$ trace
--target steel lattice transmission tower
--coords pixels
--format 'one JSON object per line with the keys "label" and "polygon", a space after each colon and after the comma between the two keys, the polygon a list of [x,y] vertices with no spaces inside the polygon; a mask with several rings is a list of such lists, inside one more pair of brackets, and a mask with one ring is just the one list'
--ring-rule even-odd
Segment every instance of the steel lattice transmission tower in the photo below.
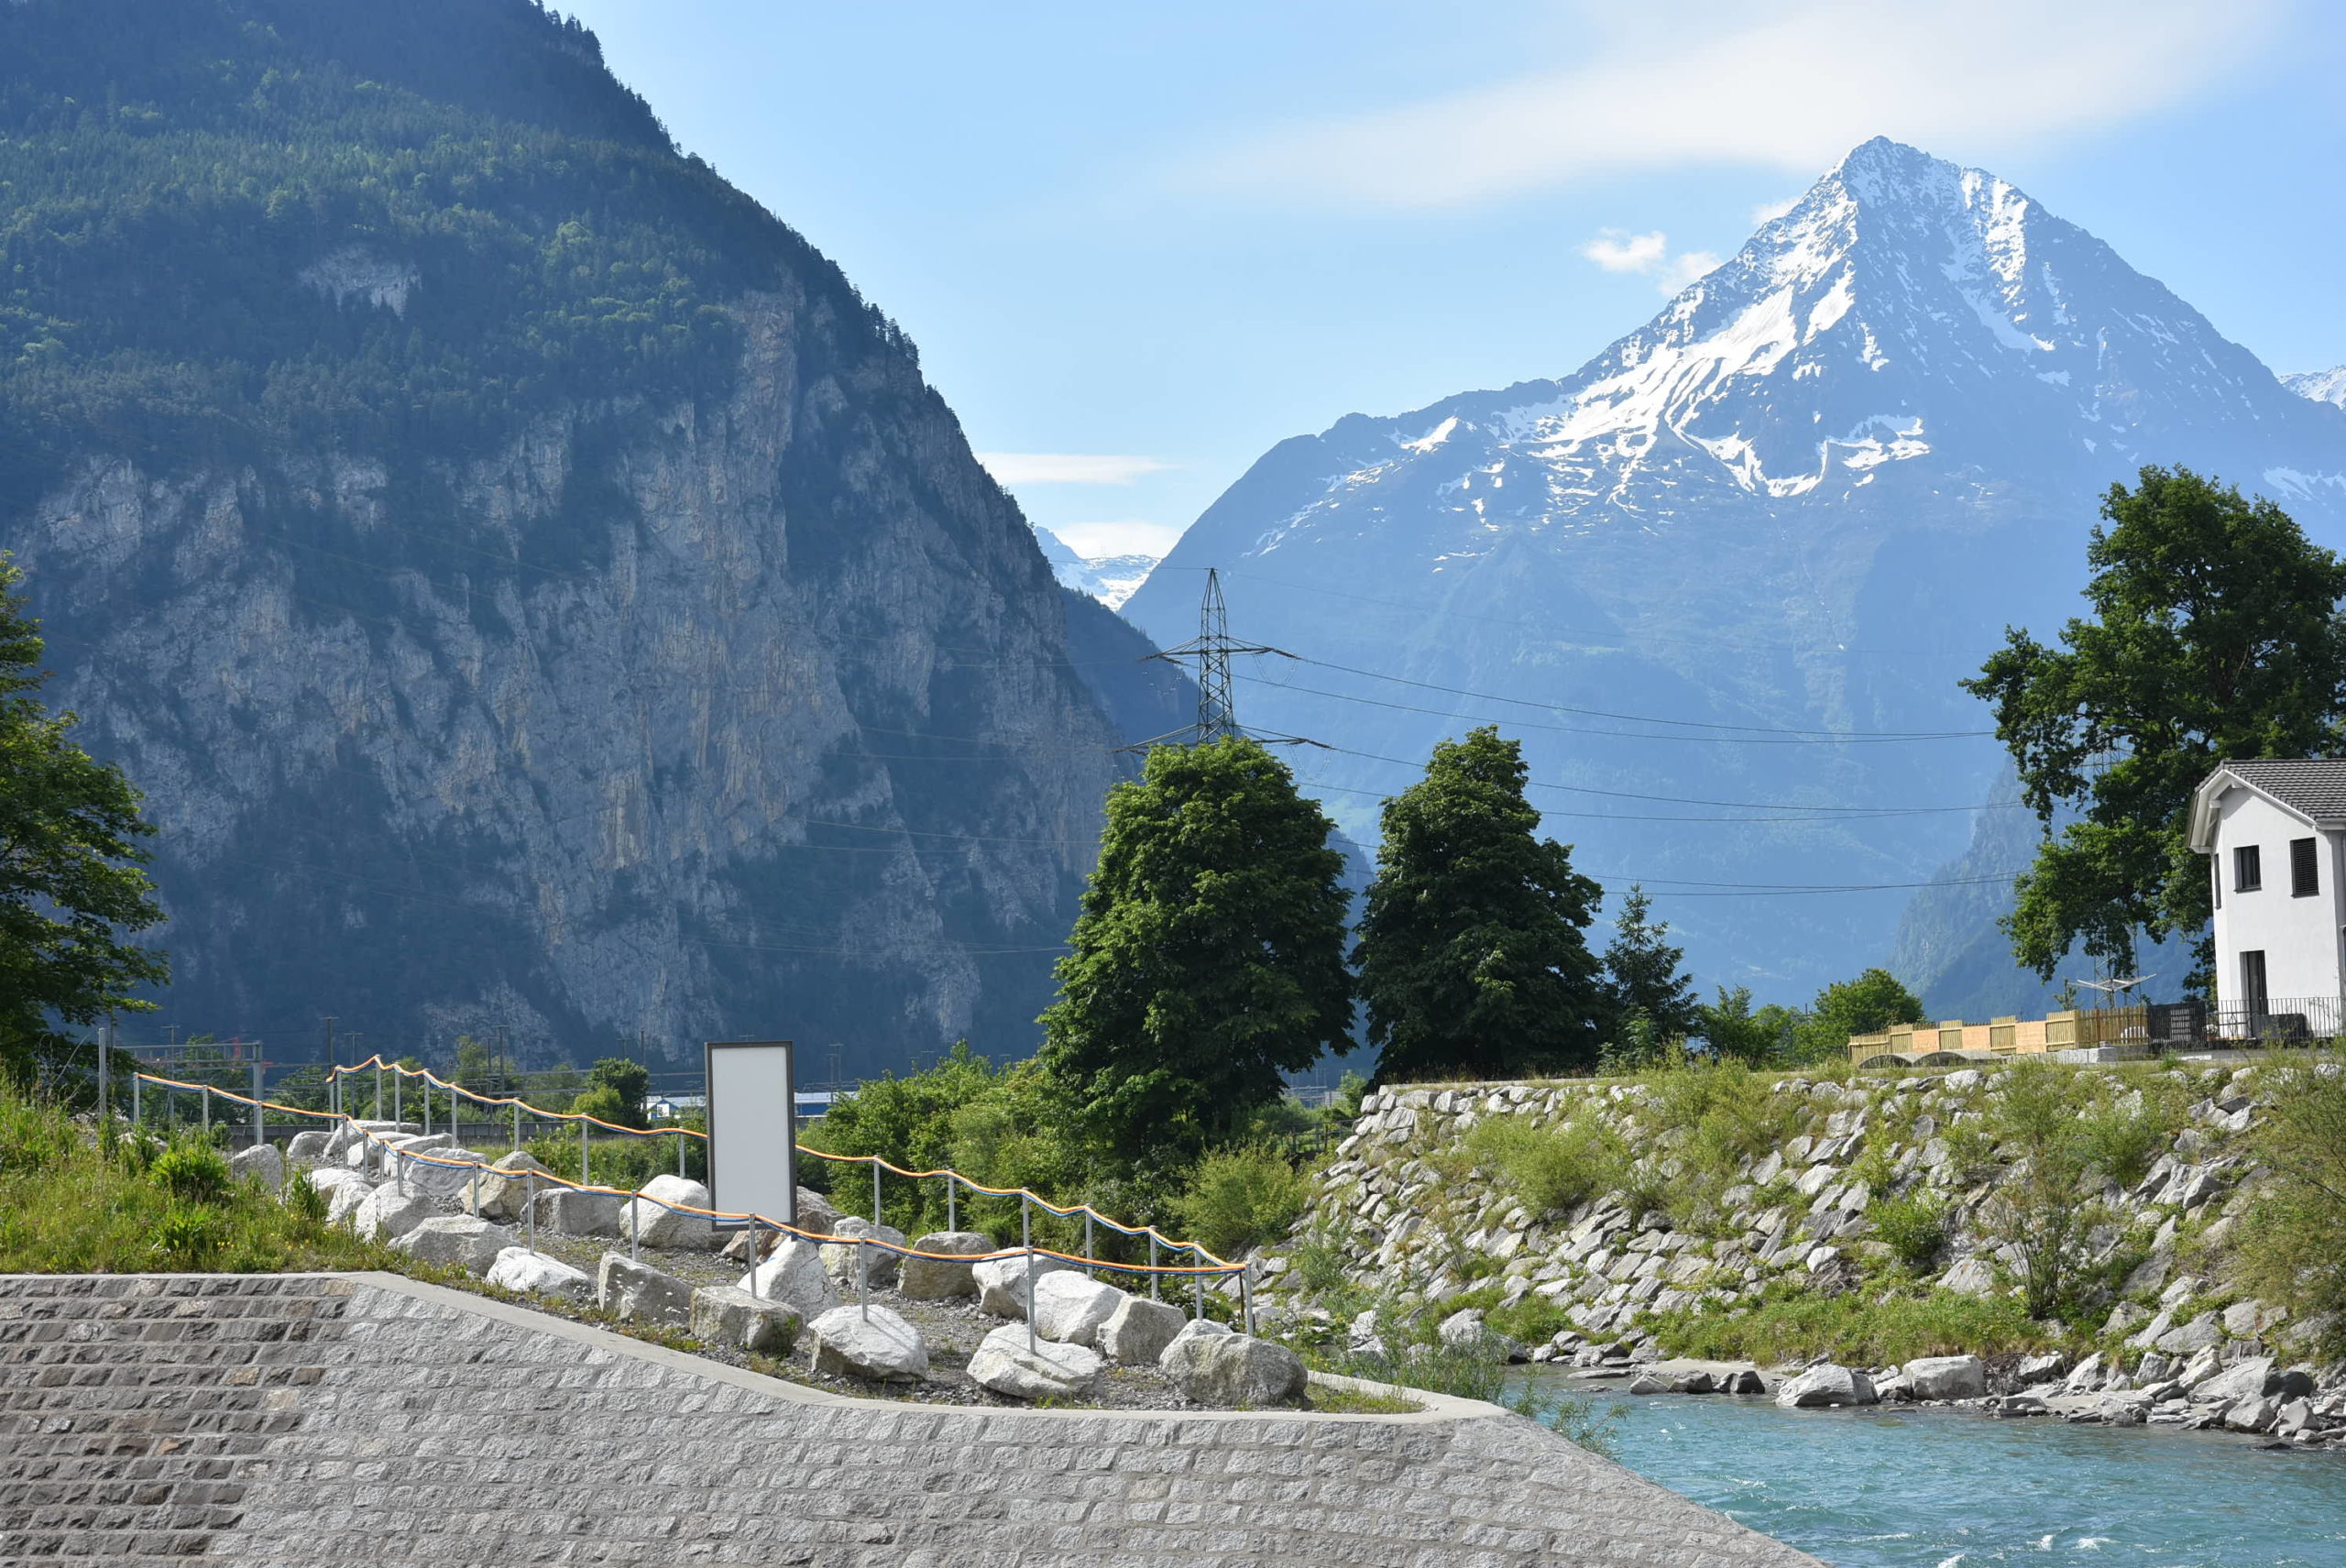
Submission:
{"label": "steel lattice transmission tower", "polygon": [[1199,712],[1193,729],[1171,731],[1124,750],[1141,751],[1165,743],[1203,744],[1234,735],[1245,736],[1264,744],[1321,745],[1304,738],[1247,731],[1237,721],[1230,659],[1241,655],[1275,655],[1292,659],[1298,656],[1272,646],[1240,642],[1228,636],[1226,607],[1216,569],[1209,567],[1201,602],[1200,634],[1190,641],[1156,652],[1149,657],[1185,666],[1195,662]]}

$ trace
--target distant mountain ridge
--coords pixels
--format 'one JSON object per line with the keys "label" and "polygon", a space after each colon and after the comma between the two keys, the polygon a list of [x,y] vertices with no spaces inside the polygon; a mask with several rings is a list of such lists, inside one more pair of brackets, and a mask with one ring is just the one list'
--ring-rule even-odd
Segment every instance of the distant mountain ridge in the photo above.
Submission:
{"label": "distant mountain ridge", "polygon": [[1183,631],[1202,566],[1224,568],[1234,630],[1324,662],[1248,683],[1240,697],[1249,721],[1345,747],[1308,765],[1347,829],[1373,839],[1376,806],[1440,736],[1488,718],[1521,735],[1554,830],[1614,889],[1647,882],[1705,979],[1795,997],[1885,956],[1910,889],[1965,850],[1972,813],[2001,765],[1982,709],[1955,688],[2012,623],[2044,625],[2071,613],[2099,492],[2147,463],[2187,464],[2274,496],[2329,541],[2346,524],[2346,412],[2298,397],[2168,291],[2007,182],[1880,137],[1858,148],[1732,258],[1572,376],[1453,397],[1396,418],[1356,415],[1274,447],[1200,517],[1124,610],[1160,641]]}
{"label": "distant mountain ridge", "polygon": [[1033,532],[1061,586],[1094,598],[1113,610],[1121,607],[1161,558],[1138,553],[1093,557],[1083,557],[1053,532],[1037,525]]}
{"label": "distant mountain ridge", "polygon": [[50,696],[82,715],[82,738],[148,791],[175,977],[149,1026],[265,1037],[276,1060],[311,1058],[326,1028],[444,1066],[458,1034],[499,1032],[531,1063],[647,1050],[696,1065],[703,1040],[784,1036],[839,1054],[853,1075],[904,1067],[963,1036],[1000,1057],[1031,1051],[1125,743],[1178,724],[1194,701],[1131,626],[1057,586],[1018,509],[978,463],[904,334],[802,237],[674,147],[646,104],[609,77],[591,33],[528,0],[18,0],[1,7],[0,521],[49,638]]}
{"label": "distant mountain ridge", "polygon": [[2300,396],[2333,405],[2346,406],[2346,367],[2338,367],[2324,370],[2310,372],[2284,373],[2278,378],[2285,387]]}

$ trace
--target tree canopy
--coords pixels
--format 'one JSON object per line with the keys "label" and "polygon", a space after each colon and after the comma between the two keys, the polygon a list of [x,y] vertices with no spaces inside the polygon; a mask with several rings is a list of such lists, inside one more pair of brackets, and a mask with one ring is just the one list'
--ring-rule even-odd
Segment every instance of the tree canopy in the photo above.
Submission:
{"label": "tree canopy", "polygon": [[1355,952],[1372,1043],[1381,1047],[1380,1077],[1388,1080],[1456,1074],[1485,1078],[1585,1067],[1596,1060],[1610,1010],[1605,978],[1584,937],[1603,895],[1596,883],[1573,870],[1569,847],[1538,837],[1539,813],[1525,798],[1526,773],[1518,744],[1487,726],[1437,746],[1421,780],[1386,803],[1383,839]]}
{"label": "tree canopy", "polygon": [[[2338,751],[2346,707],[2346,627],[2337,606],[2346,588],[2346,562],[2312,543],[2281,508],[2188,471],[2151,466],[2108,493],[2088,546],[2089,618],[2070,620],[2054,649],[2016,629],[1965,687],[1995,706],[1998,736],[2012,751],[2026,801],[2048,830],[2034,865],[2017,880],[2017,907],[2005,922],[2018,961],[2048,979],[2074,944],[2112,967],[2132,968],[2137,935],[2193,937],[2202,943],[2211,911],[2208,870],[2187,844],[2190,793],[2218,762],[2237,758],[2329,756]],[[2076,818],[2054,833],[2056,814]]]}
{"label": "tree canopy", "polygon": [[1104,1155],[1127,1168],[1185,1166],[1283,1093],[1283,1073],[1303,1069],[1349,1036],[1353,991],[1343,955],[1347,903],[1328,817],[1296,791],[1290,771],[1257,742],[1233,736],[1193,747],[1159,747],[1149,753],[1141,781],[1120,784],[1109,793],[1102,850],[1065,957],[1057,967],[1061,998],[1044,1014],[1044,1061]]}
{"label": "tree canopy", "polygon": [[96,762],[69,737],[75,715],[49,713],[38,696],[44,644],[16,587],[23,574],[0,552],[0,1066],[19,1076],[74,1044],[57,1025],[93,1024],[110,1012],[152,1010],[134,991],[169,979],[165,954],[126,939],[164,918],[142,865],[151,828],[139,817],[139,794],[115,765]]}

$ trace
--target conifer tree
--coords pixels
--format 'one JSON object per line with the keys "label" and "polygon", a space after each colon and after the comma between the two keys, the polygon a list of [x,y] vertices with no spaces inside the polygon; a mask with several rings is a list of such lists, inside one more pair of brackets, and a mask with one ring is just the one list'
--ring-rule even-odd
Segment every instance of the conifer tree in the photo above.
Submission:
{"label": "conifer tree", "polygon": [[1349,1036],[1353,991],[1343,955],[1347,905],[1329,817],[1296,790],[1290,771],[1256,741],[1234,736],[1191,747],[1159,747],[1149,753],[1141,781],[1118,784],[1109,794],[1102,850],[1065,957],[1057,969],[1061,998],[1044,1014],[1044,1064],[1062,1088],[1096,1147],[1126,1169],[1172,1170],[1242,1129],[1251,1115],[1283,1093],[1283,1073],[1302,1069]]}
{"label": "conifer tree", "polygon": [[1596,883],[1572,869],[1569,847],[1538,837],[1539,812],[1525,800],[1526,773],[1518,744],[1486,726],[1436,747],[1423,779],[1386,804],[1383,840],[1355,953],[1372,1042],[1382,1048],[1379,1079],[1389,1081],[1450,1075],[1486,1078],[1584,1067],[1596,1060],[1609,1008],[1603,971],[1583,936],[1603,895]]}
{"label": "conifer tree", "polygon": [[1668,943],[1669,925],[1650,920],[1650,898],[1639,885],[1632,884],[1605,959],[1616,1013],[1619,1019],[1642,1018],[1656,1040],[1680,1039],[1699,1028],[1704,1013],[1689,979],[1682,970],[1683,948]]}

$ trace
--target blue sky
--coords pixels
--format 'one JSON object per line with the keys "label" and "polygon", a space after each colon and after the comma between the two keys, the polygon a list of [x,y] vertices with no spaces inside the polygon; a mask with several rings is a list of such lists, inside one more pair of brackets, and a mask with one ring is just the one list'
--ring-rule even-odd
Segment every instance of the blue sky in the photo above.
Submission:
{"label": "blue sky", "polygon": [[1269,445],[1354,411],[1394,413],[1457,391],[1566,372],[1653,313],[1672,284],[1738,247],[1757,220],[1868,137],[1884,133],[2006,177],[2173,289],[2278,370],[2346,364],[2339,277],[2345,248],[2346,6],[2317,0],[1679,0],[1633,8],[1562,0],[1480,0],[1473,5],[1196,0],[1176,6],[922,0],[846,5],[784,0],[560,0],[599,34],[614,71],[646,95],[680,141],[809,237],[920,344],[927,374],[1033,518],[1092,554],[1162,546]]}

